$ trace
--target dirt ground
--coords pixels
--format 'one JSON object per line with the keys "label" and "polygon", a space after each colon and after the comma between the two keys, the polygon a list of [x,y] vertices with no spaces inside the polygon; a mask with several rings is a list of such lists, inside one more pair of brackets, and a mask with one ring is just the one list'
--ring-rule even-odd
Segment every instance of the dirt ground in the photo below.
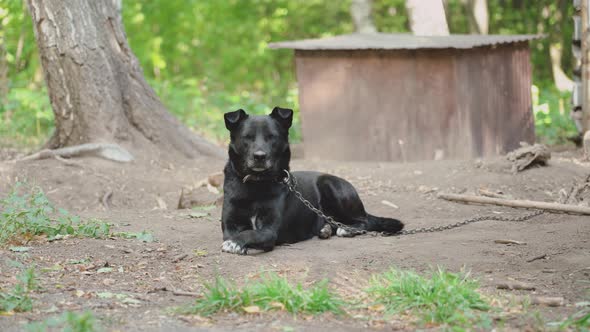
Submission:
{"label": "dirt ground", "polygon": [[[324,316],[314,317],[295,317],[280,313],[254,315],[220,314],[210,319],[170,314],[169,308],[191,302],[191,297],[173,295],[172,289],[199,293],[205,283],[220,275],[240,282],[266,271],[273,271],[307,283],[327,277],[338,292],[346,294],[362,288],[369,275],[395,267],[425,271],[440,265],[454,272],[466,267],[480,280],[482,291],[490,296],[507,299],[516,295],[563,296],[567,305],[559,307],[532,306],[529,311],[539,311],[548,321],[559,320],[579,310],[573,304],[590,299],[590,217],[556,214],[545,214],[523,222],[484,221],[445,232],[394,237],[363,236],[355,238],[314,239],[288,246],[282,246],[269,253],[240,256],[221,253],[220,207],[210,211],[210,217],[189,218],[190,211],[176,209],[182,187],[193,185],[223,167],[223,161],[196,160],[188,164],[164,162],[157,158],[144,164],[119,164],[92,158],[81,158],[67,164],[56,159],[13,164],[0,161],[0,195],[4,195],[17,180],[40,186],[55,205],[85,217],[97,218],[115,224],[115,231],[150,231],[157,240],[151,243],[121,239],[100,240],[73,238],[53,242],[41,241],[30,244],[32,249],[26,254],[0,249],[0,286],[13,283],[17,270],[8,263],[13,260],[38,266],[42,291],[35,294],[34,311],[0,318],[0,331],[19,331],[27,322],[43,319],[68,310],[92,310],[107,330],[134,331],[267,330],[271,331],[336,329],[351,331],[368,329],[413,330],[413,325],[399,317],[385,319]],[[357,187],[368,211],[380,215],[398,217],[410,228],[449,224],[481,214],[520,215],[527,212],[503,207],[464,205],[437,199],[437,192],[471,193],[480,188],[499,190],[511,197],[555,202],[559,191],[590,174],[590,164],[581,162],[580,152],[556,152],[549,166],[530,169],[513,175],[500,159],[471,161],[438,161],[414,163],[364,163],[293,160],[291,169],[324,171],[346,178]],[[497,283],[508,280],[527,282],[535,286],[535,291],[505,291],[496,289]],[[508,327],[517,330],[532,326],[530,320],[518,314],[506,317]],[[494,243],[500,239],[523,241],[526,245],[510,245]],[[6,160],[18,155],[18,151],[2,151],[0,158]],[[126,294],[118,298],[101,298],[98,293]],[[97,273],[97,267],[113,267],[110,273]],[[67,264],[68,260],[88,259],[85,264]],[[107,193],[111,193],[107,209],[102,202]],[[545,254],[543,259],[529,260]]]}

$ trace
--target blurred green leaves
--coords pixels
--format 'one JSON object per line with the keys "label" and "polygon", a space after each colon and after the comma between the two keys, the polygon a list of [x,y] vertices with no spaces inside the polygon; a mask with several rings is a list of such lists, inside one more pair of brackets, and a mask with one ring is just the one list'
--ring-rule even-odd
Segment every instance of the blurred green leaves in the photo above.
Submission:
{"label": "blurred green leaves", "polygon": [[[168,108],[188,125],[211,139],[225,141],[227,137],[222,119],[223,112],[243,108],[252,113],[266,113],[275,105],[298,109],[298,97],[292,50],[269,50],[267,44],[274,41],[322,37],[353,32],[353,25],[349,13],[350,1],[306,0],[124,0],[122,13],[128,39],[141,64],[147,78]],[[53,116],[44,84],[31,23],[24,0],[0,0],[0,45],[6,50],[5,59],[8,69],[7,79],[0,78],[0,136],[3,143],[9,139],[26,144],[39,144],[45,140],[53,128]],[[534,80],[539,89],[540,103],[549,105],[549,112],[537,112],[537,132],[554,140],[570,130],[572,125],[567,115],[568,101],[552,89],[549,43],[564,43],[562,63],[566,73],[571,72],[572,5],[570,0],[538,0],[533,4],[520,0],[488,0],[490,19],[490,33],[545,33],[548,37],[532,45],[532,56]],[[373,0],[373,16],[378,29],[383,32],[410,32],[404,0]],[[469,24],[466,7],[463,0],[448,0],[447,15],[451,31],[455,33],[469,33]],[[299,119],[296,112],[293,140],[300,139]],[[556,100],[566,101],[563,108]],[[6,87],[7,95],[2,95],[2,87]]]}

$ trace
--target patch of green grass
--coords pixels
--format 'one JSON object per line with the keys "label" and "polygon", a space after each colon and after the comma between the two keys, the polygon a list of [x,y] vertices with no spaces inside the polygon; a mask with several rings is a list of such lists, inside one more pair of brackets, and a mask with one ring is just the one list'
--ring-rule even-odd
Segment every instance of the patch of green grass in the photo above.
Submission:
{"label": "patch of green grass", "polygon": [[423,323],[447,324],[451,326],[469,325],[476,321],[483,322],[484,317],[480,313],[490,310],[490,306],[477,291],[478,283],[466,274],[458,274],[447,272],[441,269],[434,271],[429,277],[424,277],[412,272],[391,269],[390,271],[374,276],[371,281],[370,288],[366,291],[376,303],[384,305],[387,313],[392,314],[403,312],[408,312],[414,315]]}
{"label": "patch of green grass", "polygon": [[574,314],[566,319],[562,322],[558,323],[557,327],[561,330],[589,331],[590,331],[590,311],[586,310],[587,311],[580,311]]}
{"label": "patch of green grass", "polygon": [[0,245],[3,245],[13,240],[29,237],[36,235],[46,235],[50,240],[66,235],[96,238],[106,238],[110,233],[110,224],[96,220],[83,221],[77,216],[70,215],[66,210],[61,209],[57,209],[51,204],[46,196],[40,188],[32,188],[30,191],[22,193],[24,188],[23,184],[17,184],[10,194],[5,198],[0,201]]}
{"label": "patch of green grass", "polygon": [[245,312],[254,313],[272,310],[283,310],[295,314],[299,313],[316,314],[327,312],[332,312],[338,314],[343,313],[344,302],[328,288],[327,280],[306,288],[300,284],[293,285],[284,278],[271,273],[258,281],[249,283],[241,288],[221,278],[217,278],[215,283],[206,285],[206,290],[203,296],[196,300],[193,305],[180,311],[184,313],[200,314],[207,316],[222,311]]}
{"label": "patch of green grass", "polygon": [[27,330],[33,332],[42,332],[59,329],[65,332],[93,332],[98,330],[96,320],[92,312],[87,311],[82,313],[70,312],[66,312],[60,316],[50,318],[41,322],[32,323],[27,326]]}
{"label": "patch of green grass", "polygon": [[24,312],[32,310],[32,300],[29,295],[33,290],[37,289],[36,277],[34,268],[31,267],[22,272],[18,277],[18,282],[11,290],[5,291],[0,288],[0,312]]}

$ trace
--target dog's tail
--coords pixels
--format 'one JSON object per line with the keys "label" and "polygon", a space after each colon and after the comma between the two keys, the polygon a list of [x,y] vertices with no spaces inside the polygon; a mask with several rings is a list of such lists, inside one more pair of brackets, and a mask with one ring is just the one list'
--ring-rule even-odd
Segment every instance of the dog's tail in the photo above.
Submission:
{"label": "dog's tail", "polygon": [[399,232],[404,228],[404,224],[399,220],[391,218],[380,217],[368,214],[368,219],[366,229],[368,231],[374,231],[387,233],[392,234]]}

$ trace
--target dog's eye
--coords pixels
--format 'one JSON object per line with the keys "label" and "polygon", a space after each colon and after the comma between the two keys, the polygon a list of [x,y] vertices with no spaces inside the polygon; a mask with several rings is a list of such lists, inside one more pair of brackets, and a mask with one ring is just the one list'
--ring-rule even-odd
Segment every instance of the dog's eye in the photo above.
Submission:
{"label": "dog's eye", "polygon": [[272,140],[276,138],[276,135],[272,134],[267,134],[266,136],[265,134],[265,139],[268,141]]}
{"label": "dog's eye", "polygon": [[244,138],[248,140],[254,140],[255,136],[251,134],[247,134],[249,135],[245,135]]}

